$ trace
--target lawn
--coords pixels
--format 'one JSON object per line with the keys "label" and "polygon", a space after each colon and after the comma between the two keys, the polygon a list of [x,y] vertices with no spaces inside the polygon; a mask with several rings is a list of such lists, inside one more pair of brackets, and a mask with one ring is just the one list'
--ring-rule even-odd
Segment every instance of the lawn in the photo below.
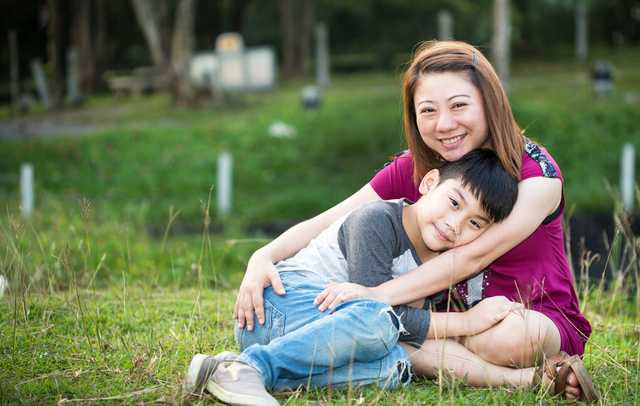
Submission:
{"label": "lawn", "polygon": [[[6,247],[0,264],[9,281],[0,305],[0,404],[214,404],[214,400],[190,395],[184,391],[185,371],[195,353],[212,353],[234,349],[232,313],[235,297],[238,274],[221,271],[226,255],[244,263],[249,256],[248,248],[261,242],[253,240],[227,240],[216,243],[205,231],[200,237],[149,239],[135,227],[112,233],[111,239],[118,249],[105,250],[94,236],[90,220],[69,221],[60,227],[56,238],[37,232],[39,225],[9,217],[2,219],[0,239]],[[578,288],[582,310],[592,323],[593,333],[586,347],[585,363],[591,374],[604,404],[637,404],[640,387],[640,328],[638,316],[639,299],[637,237],[620,235],[618,253],[636,247],[634,263],[614,274],[615,283],[606,290],[600,282],[583,279]],[[289,405],[326,404],[362,405],[431,404],[500,404],[517,405],[566,403],[543,393],[505,388],[479,389],[445,380],[435,381],[417,379],[404,390],[382,391],[369,387],[355,389],[298,391],[279,395],[278,400]],[[115,255],[115,268],[107,265],[107,255]],[[88,213],[78,208],[78,219]],[[60,245],[53,240],[67,241]]]}
{"label": "lawn", "polygon": [[[41,122],[56,137],[0,137],[0,272],[9,282],[0,299],[0,404],[214,404],[213,400],[189,396],[183,389],[186,368],[193,354],[234,349],[232,314],[236,291],[251,253],[274,237],[271,231],[310,217],[338,202],[360,188],[393,153],[404,148],[400,83],[395,74],[377,73],[335,77],[323,94],[323,106],[317,111],[305,111],[300,102],[301,83],[283,84],[275,91],[231,96],[223,109],[175,110],[166,94],[118,101],[107,95],[88,99],[83,109],[18,118],[9,116],[7,107],[0,108],[2,122]],[[616,64],[616,95],[597,98],[592,95],[587,63],[527,61],[516,64],[509,92],[516,118],[531,138],[546,146],[563,170],[567,207],[578,213],[605,212],[618,219],[616,236],[609,249],[606,279],[586,279],[591,256],[585,251],[585,261],[573,264],[582,310],[595,328],[584,359],[605,404],[638,404],[640,387],[640,288],[639,237],[633,234],[616,204],[620,152],[625,141],[640,148],[640,56],[610,50],[605,56]],[[372,389],[299,391],[277,397],[284,404],[510,404],[565,404],[549,396],[529,391],[473,389],[458,382],[416,380],[410,387],[395,392]],[[232,212],[226,216],[218,215],[216,203],[216,169],[219,152],[229,150],[234,158]],[[32,162],[36,178],[36,205],[31,217],[21,216],[17,173],[22,162]],[[269,126],[279,120],[297,129],[294,138],[271,137]]]}

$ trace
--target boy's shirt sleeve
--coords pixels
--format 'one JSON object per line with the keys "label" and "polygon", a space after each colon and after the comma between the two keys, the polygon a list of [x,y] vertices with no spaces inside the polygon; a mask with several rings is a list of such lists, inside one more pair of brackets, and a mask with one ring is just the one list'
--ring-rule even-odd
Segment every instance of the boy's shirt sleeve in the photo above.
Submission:
{"label": "boy's shirt sleeve", "polygon": [[[374,287],[392,279],[394,275],[394,263],[402,262],[397,259],[403,255],[412,255],[406,252],[406,241],[403,240],[404,232],[401,221],[394,213],[397,208],[397,203],[378,201],[360,207],[352,212],[346,219],[338,232],[338,240],[340,248],[347,262],[348,277],[350,282],[359,284],[368,287]],[[399,316],[405,331],[399,336],[399,341],[418,347],[424,343],[427,335],[430,323],[430,311],[404,305],[393,306],[394,311]]]}

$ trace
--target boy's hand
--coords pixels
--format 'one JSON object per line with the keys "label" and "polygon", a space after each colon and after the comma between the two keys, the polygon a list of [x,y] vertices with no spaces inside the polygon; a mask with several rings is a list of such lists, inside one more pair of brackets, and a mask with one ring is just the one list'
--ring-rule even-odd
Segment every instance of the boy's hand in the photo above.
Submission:
{"label": "boy's hand", "polygon": [[343,302],[358,298],[367,298],[377,300],[372,289],[353,283],[345,282],[341,283],[335,282],[325,286],[324,290],[318,295],[314,301],[314,305],[319,305],[318,311],[323,311],[327,309],[331,310]]}
{"label": "boy's hand", "polygon": [[470,331],[468,335],[480,333],[488,329],[508,316],[510,312],[518,312],[524,310],[524,304],[511,301],[503,296],[496,296],[484,299],[465,313],[469,326]]}
{"label": "boy's hand", "polygon": [[267,260],[262,260],[259,256],[254,254],[250,260],[244,277],[238,293],[233,316],[234,319],[238,319],[238,328],[244,328],[246,322],[247,330],[252,332],[254,325],[254,320],[257,318],[259,324],[264,324],[264,314],[263,295],[264,289],[269,286],[273,286],[275,292],[280,295],[285,295],[285,290],[277,270],[273,263]]}

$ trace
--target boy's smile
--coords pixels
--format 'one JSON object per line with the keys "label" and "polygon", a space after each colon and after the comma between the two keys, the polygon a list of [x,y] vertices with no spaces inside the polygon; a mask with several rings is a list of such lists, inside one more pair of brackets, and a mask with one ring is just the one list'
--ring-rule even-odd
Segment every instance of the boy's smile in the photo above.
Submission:
{"label": "boy's smile", "polygon": [[459,180],[453,179],[448,179],[439,184],[439,174],[437,170],[429,172],[420,184],[420,191],[424,196],[413,205],[405,207],[403,211],[403,223],[409,237],[423,262],[432,258],[442,251],[471,242],[483,233],[491,223],[488,216],[481,207],[479,200],[475,198],[468,188],[462,186]]}

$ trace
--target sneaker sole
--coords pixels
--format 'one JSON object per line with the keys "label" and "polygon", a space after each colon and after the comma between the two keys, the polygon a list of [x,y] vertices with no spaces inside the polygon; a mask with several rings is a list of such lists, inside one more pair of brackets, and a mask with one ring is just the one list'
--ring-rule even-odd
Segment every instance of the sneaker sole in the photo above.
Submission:
{"label": "sneaker sole", "polygon": [[233,406],[280,406],[280,403],[274,400],[265,399],[260,397],[230,392],[221,387],[217,384],[215,382],[209,381],[206,387],[209,393],[210,393],[220,400]]}
{"label": "sneaker sole", "polygon": [[197,392],[202,393],[206,388],[206,383],[208,379],[215,370],[220,362],[237,357],[237,353],[226,351],[214,356],[203,354],[196,354],[193,358],[188,369],[185,384],[185,389],[189,392]]}

